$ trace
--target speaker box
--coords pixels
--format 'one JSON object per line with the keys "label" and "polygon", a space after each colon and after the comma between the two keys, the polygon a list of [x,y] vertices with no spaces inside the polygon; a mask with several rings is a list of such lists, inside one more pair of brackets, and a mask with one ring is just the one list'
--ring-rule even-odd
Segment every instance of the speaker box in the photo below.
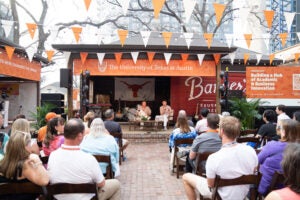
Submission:
{"label": "speaker box", "polygon": [[64,101],[57,101],[45,100],[43,101],[42,99],[41,104],[42,106],[47,103],[47,104],[51,104],[57,107],[64,107]]}
{"label": "speaker box", "polygon": [[54,108],[50,111],[57,113],[55,114],[60,114],[64,113],[64,108]]}
{"label": "speaker box", "polygon": [[60,87],[63,87],[68,88],[72,86],[71,79],[71,70],[66,68],[61,68],[60,71]]}
{"label": "speaker box", "polygon": [[41,101],[60,101],[64,100],[64,95],[59,93],[42,93],[41,96]]}
{"label": "speaker box", "polygon": [[243,96],[243,90],[228,90],[228,97],[231,98],[242,98]]}

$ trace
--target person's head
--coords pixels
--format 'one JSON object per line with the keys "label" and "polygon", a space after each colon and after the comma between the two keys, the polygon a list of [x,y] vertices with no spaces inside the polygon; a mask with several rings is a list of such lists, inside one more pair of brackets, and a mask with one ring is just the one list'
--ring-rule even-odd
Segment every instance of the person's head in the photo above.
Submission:
{"label": "person's head", "polygon": [[276,108],[276,110],[275,110],[278,115],[285,112],[286,106],[282,104],[279,104]]}
{"label": "person's head", "polygon": [[17,119],[21,118],[26,119],[26,116],[23,114],[17,114],[14,119],[13,121],[15,121]]}
{"label": "person's head", "polygon": [[266,109],[263,114],[263,117],[264,121],[271,122],[276,122],[276,113],[275,111],[270,109]]}
{"label": "person's head", "polygon": [[179,128],[180,128],[180,129],[182,133],[186,133],[190,132],[190,128],[188,122],[185,110],[180,110],[177,117],[176,127]]}
{"label": "person's head", "polygon": [[208,116],[209,112],[208,108],[202,108],[200,111],[201,116],[205,118]]}
{"label": "person's head", "polygon": [[207,126],[212,129],[217,129],[219,126],[218,127],[220,119],[218,114],[213,113],[209,113],[207,117]]}
{"label": "person's head", "polygon": [[57,114],[53,112],[50,112],[46,114],[45,118],[46,122],[50,121],[51,119],[57,117]]}
{"label": "person's head", "polygon": [[113,109],[107,109],[104,114],[105,118],[105,119],[109,119],[110,120],[114,119],[114,113]]}
{"label": "person's head", "polygon": [[98,137],[104,134],[106,134],[107,131],[106,130],[103,120],[100,118],[95,118],[92,123],[90,129],[90,134],[95,137]]}
{"label": "person's head", "polygon": [[163,100],[162,103],[163,106],[166,106],[167,105],[167,101],[165,100]]}
{"label": "person's head", "polygon": [[219,131],[221,138],[224,134],[228,139],[234,140],[240,135],[240,131],[241,127],[240,121],[235,117],[231,116],[225,116],[227,117],[222,117],[220,120],[219,127]]}
{"label": "person's head", "polygon": [[[20,177],[22,175],[20,170],[21,170],[23,165],[25,161],[29,157],[30,153],[30,148],[31,138],[30,133],[21,131],[16,131],[15,134],[12,134],[7,144],[6,151],[4,158],[0,161],[0,172],[6,177],[11,179]],[[17,170],[17,175],[16,173]]]}
{"label": "person's head", "polygon": [[281,163],[281,164],[285,178],[285,184],[293,191],[299,194],[300,194],[300,143],[289,143],[286,148],[284,152],[283,159]]}
{"label": "person's head", "polygon": [[178,118],[187,118],[187,115],[185,110],[179,110],[178,114]]}
{"label": "person's head", "polygon": [[95,117],[95,113],[91,111],[89,111],[89,113],[88,111],[84,117],[84,122],[88,122],[90,118],[91,119]]}
{"label": "person's head", "polygon": [[30,124],[28,120],[26,119],[20,118],[16,120],[15,120],[12,125],[11,130],[11,136],[13,135],[18,131],[30,133]]}
{"label": "person's head", "polygon": [[280,129],[281,139],[282,141],[291,142],[300,142],[300,123],[294,120],[290,119],[284,119],[286,120],[281,120],[281,123],[279,127],[278,125],[278,129]]}
{"label": "person's head", "polygon": [[141,107],[146,107],[147,106],[147,102],[146,101],[142,101],[141,105],[143,106]]}
{"label": "person's head", "polygon": [[85,128],[83,123],[81,119],[73,118],[72,118],[65,124],[64,129],[64,135],[65,139],[74,140],[78,137],[77,136],[81,134],[83,138],[84,130]]}
{"label": "person's head", "polygon": [[299,122],[300,122],[300,111],[297,111],[293,113],[293,120],[295,120]]}

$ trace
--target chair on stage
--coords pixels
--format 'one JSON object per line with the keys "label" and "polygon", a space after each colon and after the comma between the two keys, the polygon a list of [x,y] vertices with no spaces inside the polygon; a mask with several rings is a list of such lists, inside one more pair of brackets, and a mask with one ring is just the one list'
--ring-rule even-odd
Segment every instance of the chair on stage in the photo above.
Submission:
{"label": "chair on stage", "polygon": [[105,163],[107,164],[105,178],[108,179],[113,179],[114,177],[113,171],[112,168],[111,160],[110,155],[93,155],[96,159],[98,162]]}

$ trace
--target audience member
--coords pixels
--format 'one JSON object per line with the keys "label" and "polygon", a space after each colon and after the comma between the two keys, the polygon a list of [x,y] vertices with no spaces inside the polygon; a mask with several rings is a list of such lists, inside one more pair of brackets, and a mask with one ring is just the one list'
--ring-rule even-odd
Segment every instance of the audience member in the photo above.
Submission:
{"label": "audience member", "polygon": [[300,109],[299,111],[295,111],[293,114],[293,120],[295,120],[299,122],[300,122]]}
{"label": "audience member", "polygon": [[281,121],[285,119],[290,119],[290,118],[285,112],[286,106],[282,104],[279,104],[276,108],[276,110],[275,110],[278,116],[277,117],[277,127],[280,126]]}
{"label": "audience member", "polygon": [[[0,132],[0,160],[2,159],[4,155],[5,147],[9,139],[9,138],[8,134],[4,133],[5,132]],[[3,123],[3,117],[1,113],[0,115],[0,127],[2,127]]]}
{"label": "audience member", "polygon": [[65,120],[61,117],[54,117],[56,118],[52,118],[47,124],[47,133],[45,139],[44,138],[42,149],[45,156],[49,156],[51,152],[52,152],[57,149],[64,143],[64,139],[63,132]]}
{"label": "audience member", "polygon": [[146,119],[147,120],[151,118],[151,110],[149,106],[148,107],[146,101],[142,101],[141,105],[137,105],[138,117],[139,121],[140,120]]}
{"label": "audience member", "polygon": [[[178,115],[176,125],[176,127],[172,132],[169,138],[169,148],[171,152],[170,163],[170,169],[172,169],[174,160],[174,153],[175,151],[174,146],[175,140],[185,138],[190,138],[194,139],[197,135],[197,134],[194,128],[190,126],[189,125],[186,117],[187,116],[182,114],[186,112],[184,110],[180,110]],[[186,147],[188,145],[182,145],[182,147]]]}
{"label": "audience member", "polygon": [[[38,142],[43,142],[44,139],[46,135],[47,131],[47,124],[45,126],[41,127],[38,131]],[[57,114],[53,112],[50,112],[46,114],[45,119],[46,123],[48,123],[48,121],[49,121],[53,118],[57,117]]]}
{"label": "audience member", "polygon": [[[196,157],[197,152],[203,153],[204,152],[214,152],[218,151],[221,147],[222,143],[218,133],[219,121],[220,119],[218,114],[210,113],[209,113],[207,117],[207,123],[208,129],[206,132],[199,135],[194,139],[191,149],[187,158],[186,167],[186,171],[188,172],[192,172],[195,168],[194,164]],[[205,172],[205,163],[201,163],[202,167]]]}
{"label": "audience member", "polygon": [[284,152],[283,159],[281,163],[281,164],[285,178],[286,187],[282,189],[273,191],[269,193],[265,200],[289,200],[294,199],[292,200],[300,199],[300,144],[298,143],[292,143],[288,144]]}
{"label": "audience member", "polygon": [[260,127],[256,136],[262,138],[267,137],[273,140],[278,140],[279,138],[278,134],[277,136],[276,125],[276,115],[275,111],[271,110],[272,109],[268,109],[264,111],[263,116],[263,120],[265,123]]}
{"label": "audience member", "polygon": [[90,124],[91,122],[95,117],[95,113],[92,111],[88,111],[90,112],[87,112],[83,118],[84,122],[83,121],[85,128],[86,131],[89,127],[88,126],[89,122]]}
{"label": "audience member", "polygon": [[[0,162],[0,183],[17,182],[24,182],[29,181],[39,185],[43,186],[47,185],[49,181],[49,177],[46,170],[42,164],[41,160],[40,160],[38,155],[30,153],[30,149],[31,137],[29,132],[14,131],[12,134],[7,145],[6,152],[3,159]],[[35,199],[38,197],[35,195],[15,194],[17,195],[4,196],[6,197],[0,195],[0,199]]]}
{"label": "audience member", "polygon": [[[19,114],[17,115],[16,115],[13,121],[13,122],[18,119],[21,118],[26,119],[25,115],[23,114]],[[8,134],[10,137],[11,133],[11,129],[9,129]]]}
{"label": "audience member", "polygon": [[[108,131],[110,133],[119,133],[121,135],[123,134],[122,131],[120,124],[114,121],[114,111],[111,109],[107,109],[104,114],[104,115],[106,119],[104,122],[105,127]],[[122,146],[123,150],[125,150],[129,144],[129,141],[125,139],[122,138]],[[120,142],[116,139],[118,138],[115,138],[117,143]]]}
{"label": "audience member", "polygon": [[[50,184],[61,183],[59,182],[72,183],[97,183],[98,187],[99,200],[104,200],[109,199],[120,200],[120,182],[115,179],[105,180],[100,167],[96,159],[91,155],[80,150],[79,146],[84,136],[84,125],[80,119],[73,118],[68,121],[65,125],[64,130],[64,134],[65,140],[63,145],[58,149],[52,152],[49,158],[48,165],[48,170],[50,177]],[[56,195],[58,196],[62,196],[69,199],[86,199],[91,198],[92,194],[68,194],[64,195]]]}
{"label": "audience member", "polygon": [[[85,152],[93,154],[97,154],[110,155],[113,171],[117,177],[120,173],[119,164],[119,147],[113,136],[112,137],[106,129],[103,120],[100,118],[95,118],[91,124],[90,133],[84,137],[82,142],[80,145],[81,149]],[[99,163],[99,164],[104,175],[106,172],[107,163]]]}
{"label": "audience member", "polygon": [[275,171],[279,171],[282,172],[282,169],[280,165],[283,156],[283,152],[286,147],[287,143],[292,142],[296,142],[300,140],[300,124],[294,120],[288,119],[284,119],[286,120],[282,120],[281,126],[279,126],[281,134],[281,140],[277,141],[271,141],[266,144],[262,149],[262,151],[258,154],[258,158],[260,166],[259,169],[262,174],[262,177],[259,186],[258,190],[261,195],[266,195]]}
{"label": "audience member", "polygon": [[200,112],[201,120],[199,120],[196,124],[195,129],[197,132],[198,133],[202,133],[208,130],[207,119],[207,115],[209,114],[209,110],[206,108],[202,108]]}
{"label": "audience member", "polygon": [[[180,118],[186,118],[189,126],[194,127],[194,124],[192,120],[188,118],[185,110],[179,110],[178,114],[177,119]],[[178,127],[175,123],[175,127],[177,127],[178,129]]]}
{"label": "audience member", "polygon": [[[253,148],[246,145],[236,143],[236,138],[239,136],[241,127],[238,119],[232,116],[223,117],[220,121],[219,134],[222,140],[222,148],[218,151],[210,155],[207,160],[206,165],[206,178],[189,173],[183,174],[183,181],[186,194],[189,200],[195,200],[197,199],[195,190],[198,190],[202,196],[207,197],[211,197],[211,192],[210,188],[214,187],[214,183],[216,175],[219,175],[221,178],[228,179],[236,178],[243,175],[253,174],[256,167],[258,163],[256,154]],[[241,200],[245,198],[249,190],[249,185],[240,185],[236,186],[231,186],[219,188],[218,191],[222,199],[230,199]]]}
{"label": "audience member", "polygon": [[163,118],[163,122],[164,130],[167,130],[167,125],[169,116],[172,116],[173,115],[173,111],[171,107],[168,104],[167,106],[167,101],[165,100],[162,101],[162,106],[160,106],[160,116],[164,117]]}

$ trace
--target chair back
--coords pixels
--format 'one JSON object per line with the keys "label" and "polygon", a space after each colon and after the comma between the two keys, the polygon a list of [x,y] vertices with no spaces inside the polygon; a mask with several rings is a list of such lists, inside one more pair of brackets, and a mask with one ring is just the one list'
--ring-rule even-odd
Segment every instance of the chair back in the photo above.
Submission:
{"label": "chair back", "polygon": [[49,156],[39,156],[41,161],[42,161],[43,164],[48,164],[48,162]]}
{"label": "chair back", "polygon": [[121,166],[123,155],[123,147],[122,138],[122,134],[118,132],[114,132],[110,133],[113,137],[118,139],[119,151],[119,163]]}
{"label": "chair back", "polygon": [[195,169],[194,173],[197,175],[201,176],[206,177],[205,170],[204,168],[203,170],[203,162],[206,161],[210,154],[215,153],[216,152],[201,152],[203,153],[197,152],[196,154],[195,165]]}
{"label": "chair back", "polygon": [[240,136],[247,136],[251,135],[251,137],[254,136],[256,136],[258,129],[247,129],[245,130],[241,130],[240,132]]}
{"label": "chair back", "polygon": [[107,179],[111,179],[114,178],[112,167],[110,155],[93,155],[96,159],[97,161],[102,163],[106,163],[108,164],[106,168],[106,174],[105,178]]}
{"label": "chair back", "polygon": [[232,179],[223,179],[219,176],[217,175],[215,179],[215,183],[212,194],[212,200],[214,200],[221,199],[221,198],[218,193],[219,186],[220,187],[230,186],[239,185],[251,185],[255,186],[250,188],[250,200],[255,200],[258,194],[257,190],[256,189],[258,186],[260,182],[261,178],[261,174],[258,172],[257,174],[243,175],[239,177]]}
{"label": "chair back", "polygon": [[272,178],[271,183],[269,187],[268,193],[276,189],[279,189],[284,187],[285,185],[285,178],[283,174],[284,173],[281,173],[277,171],[276,170]]}
{"label": "chair back", "polygon": [[45,196],[46,191],[44,187],[37,185],[31,182],[19,182],[15,183],[11,182],[9,183],[1,183],[0,186],[0,199],[1,199],[5,198],[2,196],[19,195],[27,195],[40,196],[40,199],[46,199]]}
{"label": "chair back", "polygon": [[260,145],[261,141],[260,138],[254,137],[239,137],[235,140],[239,143],[253,142],[254,144],[254,149],[257,149]]}
{"label": "chair back", "polygon": [[56,184],[52,184],[47,186],[47,192],[48,192],[47,196],[48,200],[50,200],[55,199],[54,195],[63,194],[72,194],[85,193],[87,194],[90,193],[95,195],[90,199],[94,200],[98,200],[98,193],[97,184],[95,183],[84,183],[80,184],[62,183],[58,183]]}

